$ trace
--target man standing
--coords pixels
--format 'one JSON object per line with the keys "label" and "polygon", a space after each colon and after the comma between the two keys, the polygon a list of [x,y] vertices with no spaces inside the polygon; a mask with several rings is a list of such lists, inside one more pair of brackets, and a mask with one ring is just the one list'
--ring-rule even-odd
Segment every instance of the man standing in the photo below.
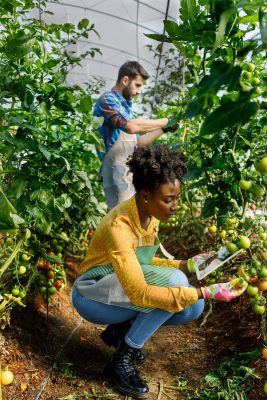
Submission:
{"label": "man standing", "polygon": [[132,107],[132,101],[134,97],[140,94],[145,81],[149,78],[149,74],[145,70],[138,62],[130,61],[125,63],[120,67],[116,84],[110,91],[102,94],[97,101],[94,108],[94,116],[105,118],[103,124],[99,129],[105,145],[105,155],[102,162],[101,173],[106,200],[109,210],[121,202],[130,198],[135,192],[132,182],[132,177],[127,168],[126,163],[128,156],[132,154],[136,145],[143,146],[151,143],[163,134],[168,123],[168,118],[154,119],[156,120],[146,119],[134,118]]}

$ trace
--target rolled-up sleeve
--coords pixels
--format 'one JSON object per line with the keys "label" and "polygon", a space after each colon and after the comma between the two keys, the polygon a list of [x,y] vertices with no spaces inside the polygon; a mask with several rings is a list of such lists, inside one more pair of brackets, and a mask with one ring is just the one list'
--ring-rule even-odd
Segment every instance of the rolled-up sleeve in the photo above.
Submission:
{"label": "rolled-up sleeve", "polygon": [[135,253],[133,241],[133,235],[130,226],[120,220],[114,220],[106,233],[105,242],[106,240],[106,248],[115,272],[125,292],[132,303],[137,306],[162,309],[171,312],[177,312],[195,303],[198,299],[197,290],[194,288],[189,288],[180,286],[162,287],[147,284],[140,264]]}
{"label": "rolled-up sleeve", "polygon": [[97,106],[99,115],[103,116],[108,124],[114,127],[114,128],[118,128],[126,132],[126,125],[132,118],[126,111],[115,97],[111,93],[107,93],[102,95],[98,101]]}

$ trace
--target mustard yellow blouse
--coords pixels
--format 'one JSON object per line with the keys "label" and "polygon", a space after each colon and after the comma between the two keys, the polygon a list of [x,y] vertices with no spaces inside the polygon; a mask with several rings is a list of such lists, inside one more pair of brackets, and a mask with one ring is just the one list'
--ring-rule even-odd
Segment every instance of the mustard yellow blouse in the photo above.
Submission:
{"label": "mustard yellow blouse", "polygon": [[[89,246],[85,260],[80,266],[79,276],[94,267],[100,265],[111,263],[118,278],[125,292],[132,303],[137,306],[163,309],[170,312],[178,312],[194,303],[198,300],[197,289],[177,286],[165,287],[160,287],[147,284],[144,278],[143,272],[135,253],[138,246],[140,236],[142,241],[142,246],[153,245],[155,240],[155,236],[158,230],[160,221],[152,217],[147,230],[144,230],[141,226],[135,199],[135,195],[132,198],[120,204],[110,211],[102,220],[95,232]],[[180,260],[170,260],[154,257],[150,264],[156,267],[161,266],[172,268],[179,268]]]}

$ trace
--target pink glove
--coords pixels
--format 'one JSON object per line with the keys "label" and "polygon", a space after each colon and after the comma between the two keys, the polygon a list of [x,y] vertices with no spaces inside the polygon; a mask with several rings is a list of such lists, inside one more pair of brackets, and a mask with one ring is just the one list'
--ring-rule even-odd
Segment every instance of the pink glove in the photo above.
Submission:
{"label": "pink glove", "polygon": [[228,302],[239,296],[246,290],[247,286],[241,288],[237,286],[233,286],[231,282],[225,282],[227,283],[223,283],[213,284],[207,287],[201,287],[200,289],[203,295],[204,300],[205,299],[214,299],[216,300]]}

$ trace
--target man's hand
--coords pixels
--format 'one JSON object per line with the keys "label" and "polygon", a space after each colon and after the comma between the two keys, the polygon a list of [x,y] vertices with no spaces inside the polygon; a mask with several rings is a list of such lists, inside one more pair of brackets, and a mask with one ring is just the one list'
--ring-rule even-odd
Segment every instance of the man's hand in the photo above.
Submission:
{"label": "man's hand", "polygon": [[176,116],[171,116],[173,117],[168,118],[168,123],[162,129],[164,133],[169,132],[174,132],[179,128],[179,124]]}

